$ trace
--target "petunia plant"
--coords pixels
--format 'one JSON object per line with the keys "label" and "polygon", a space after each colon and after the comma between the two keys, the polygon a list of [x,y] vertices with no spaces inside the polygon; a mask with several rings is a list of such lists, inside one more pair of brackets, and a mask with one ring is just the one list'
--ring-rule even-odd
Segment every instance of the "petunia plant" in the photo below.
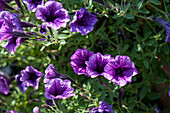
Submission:
{"label": "petunia plant", "polygon": [[170,59],[170,19],[169,0],[113,0],[37,0],[0,0],[0,113],[28,113],[32,112],[37,113],[127,113],[139,113],[170,112],[169,103],[170,105]]}

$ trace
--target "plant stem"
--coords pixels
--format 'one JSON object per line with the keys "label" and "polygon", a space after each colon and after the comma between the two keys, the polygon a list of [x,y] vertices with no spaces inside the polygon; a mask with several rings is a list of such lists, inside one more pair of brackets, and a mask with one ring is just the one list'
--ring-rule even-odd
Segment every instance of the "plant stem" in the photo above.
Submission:
{"label": "plant stem", "polygon": [[155,6],[149,3],[150,6],[152,7],[156,10],[165,15],[165,12],[161,10]]}
{"label": "plant stem", "polygon": [[62,113],[62,110],[61,112],[58,104],[58,100],[52,99],[53,103],[56,107],[56,112],[57,113],[57,112]]}

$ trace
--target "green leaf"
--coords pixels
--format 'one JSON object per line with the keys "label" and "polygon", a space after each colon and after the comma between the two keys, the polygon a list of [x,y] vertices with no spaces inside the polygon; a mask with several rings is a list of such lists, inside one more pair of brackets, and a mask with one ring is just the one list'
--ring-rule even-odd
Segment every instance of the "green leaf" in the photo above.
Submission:
{"label": "green leaf", "polygon": [[129,44],[127,44],[123,46],[123,50],[124,52],[129,48]]}
{"label": "green leaf", "polygon": [[129,2],[125,7],[124,12],[126,13],[129,8],[131,4]]}
{"label": "green leaf", "polygon": [[169,53],[169,48],[167,44],[163,46],[163,49],[164,53],[168,55]]}
{"label": "green leaf", "polygon": [[146,96],[146,95],[148,91],[148,86],[145,84],[144,84],[139,94],[140,101],[141,100]]}
{"label": "green leaf", "polygon": [[149,61],[147,59],[143,60],[144,67],[145,66],[148,70],[149,66]]}
{"label": "green leaf", "polygon": [[161,2],[157,0],[150,0],[150,2],[156,5],[161,5]]}
{"label": "green leaf", "polygon": [[147,14],[151,12],[145,9],[141,9],[141,10],[138,11],[142,13],[144,14]]}
{"label": "green leaf", "polygon": [[115,15],[111,18],[116,19],[122,16],[117,14]]}
{"label": "green leaf", "polygon": [[137,6],[138,11],[142,6],[143,4],[143,1],[140,1]]}
{"label": "green leaf", "polygon": [[161,94],[153,92],[151,92],[151,93],[147,95],[147,98],[151,100],[153,100],[157,99],[161,97]]}
{"label": "green leaf", "polygon": [[134,17],[134,16],[128,13],[126,13],[125,18],[129,19],[133,19]]}

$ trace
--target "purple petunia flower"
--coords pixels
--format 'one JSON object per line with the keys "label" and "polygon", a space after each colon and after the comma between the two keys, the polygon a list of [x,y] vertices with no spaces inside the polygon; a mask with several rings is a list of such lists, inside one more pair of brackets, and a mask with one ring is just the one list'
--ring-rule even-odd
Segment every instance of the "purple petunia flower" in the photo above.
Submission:
{"label": "purple petunia flower", "polygon": [[112,105],[107,104],[106,102],[102,100],[102,101],[98,108],[92,108],[92,110],[88,113],[115,113],[113,109],[112,110]]}
{"label": "purple petunia flower", "polygon": [[8,41],[5,46],[5,49],[9,49],[7,50],[12,54],[14,54],[16,50],[20,45],[21,37],[12,37],[8,39]]}
{"label": "purple petunia flower", "polygon": [[81,8],[81,11],[77,10],[77,11],[74,17],[73,18],[72,23],[71,21],[70,28],[71,32],[79,32],[83,35],[85,35],[93,30],[94,26],[94,25],[97,21],[96,16],[88,12],[85,8]]}
{"label": "purple petunia flower", "polygon": [[21,76],[22,75],[18,74],[15,76],[16,82],[17,80],[17,85],[21,92],[24,93],[26,91],[28,87],[26,83],[20,80]]}
{"label": "purple petunia flower", "polygon": [[7,110],[7,113],[19,113],[17,111],[11,110]]}
{"label": "purple petunia flower", "polygon": [[46,34],[47,32],[46,25],[42,24],[40,27],[40,33],[42,34]]}
{"label": "purple petunia flower", "polygon": [[107,73],[104,73],[104,77],[113,82],[117,85],[123,86],[127,84],[128,82],[132,82],[132,76],[136,76],[134,75],[138,74],[138,72],[135,67],[134,63],[132,62],[128,56],[123,56],[117,55],[115,58],[115,59],[110,60],[108,64],[105,66],[104,71]]}
{"label": "purple petunia flower", "polygon": [[38,6],[39,5],[43,5],[44,4],[44,0],[23,0],[23,2],[27,4],[28,9],[32,11],[33,12],[35,12]]}
{"label": "purple petunia flower", "polygon": [[21,71],[21,76],[20,80],[26,83],[28,87],[29,86],[32,86],[37,90],[39,86],[39,82],[41,78],[44,74],[36,69],[35,69],[31,66],[27,66],[26,69]]}
{"label": "purple petunia flower", "polygon": [[13,16],[11,15],[10,14],[8,11],[2,11],[0,14],[0,42],[4,41],[2,40],[8,39],[8,43],[7,41],[5,48],[9,50],[8,51],[12,54],[14,54],[15,51],[18,46],[20,45],[21,37],[18,37],[14,35],[14,29],[20,29],[21,31],[21,28],[19,24],[18,23],[19,20],[20,22],[19,18],[17,18],[15,14]]}
{"label": "purple petunia flower", "polygon": [[54,64],[50,64],[46,70],[45,71],[46,75],[45,73],[44,81],[42,82],[47,83],[52,79],[57,78],[60,78],[60,76],[53,65]]}
{"label": "purple petunia flower", "polygon": [[39,86],[39,82],[41,78],[43,75],[43,73],[35,69],[31,66],[27,66],[24,70],[21,71],[20,75],[16,75],[15,77],[17,81],[17,84],[21,92],[24,93],[27,89],[28,85],[29,86],[35,87],[33,88],[37,90]]}
{"label": "purple petunia flower", "polygon": [[6,79],[5,78],[0,76],[0,93],[5,94],[3,95],[7,95],[9,92],[9,86]]}
{"label": "purple petunia flower", "polygon": [[1,42],[6,39],[12,36],[12,34],[8,32],[12,32],[13,28],[12,30],[13,25],[12,27],[12,22],[10,18],[11,18],[11,17],[10,13],[6,11],[2,11],[0,14],[0,42]]}
{"label": "purple petunia flower", "polygon": [[36,113],[40,113],[39,110],[39,106],[38,108],[37,106],[33,108],[33,112]]}
{"label": "purple petunia flower", "polygon": [[165,29],[166,31],[167,36],[165,40],[165,41],[170,42],[170,23],[163,19],[159,18],[155,18],[154,20],[161,24]]}
{"label": "purple petunia flower", "polygon": [[63,8],[62,4],[60,2],[52,1],[47,1],[45,4],[45,6],[38,6],[36,13],[37,20],[38,19],[40,19],[45,22],[47,26],[53,28],[54,30],[58,30],[59,28],[63,27],[65,28],[67,24],[67,22],[71,21],[70,20],[70,16],[69,18],[68,12],[67,10]]}
{"label": "purple petunia flower", "polygon": [[94,78],[100,75],[105,75],[103,74],[107,72],[104,72],[104,68],[108,62],[112,59],[114,59],[110,56],[112,55],[107,54],[103,56],[102,54],[98,52],[98,53],[92,55],[89,59],[89,61],[85,61],[86,66],[87,65],[86,69],[86,73],[88,77]]}
{"label": "purple petunia flower", "polygon": [[90,56],[91,56],[95,53],[93,52],[86,51],[88,50],[84,47],[84,49],[77,49],[73,55],[72,55],[70,59],[72,60],[70,63],[73,68],[75,73],[79,75],[84,74],[86,74],[86,66],[85,61],[88,61]]}
{"label": "purple petunia flower", "polygon": [[50,80],[45,86],[45,97],[48,99],[65,99],[67,98],[76,95],[72,92],[75,90],[71,87],[71,82],[68,80],[64,80],[64,81],[58,78],[57,78]]}

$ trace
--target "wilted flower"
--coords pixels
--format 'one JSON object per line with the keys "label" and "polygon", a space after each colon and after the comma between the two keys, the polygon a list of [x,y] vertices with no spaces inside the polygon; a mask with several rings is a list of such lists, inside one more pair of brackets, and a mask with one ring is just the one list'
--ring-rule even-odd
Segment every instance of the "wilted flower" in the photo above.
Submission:
{"label": "wilted flower", "polygon": [[87,50],[84,46],[84,49],[77,49],[73,55],[72,55],[70,59],[72,60],[70,63],[73,68],[75,73],[79,75],[84,74],[86,74],[86,66],[85,61],[88,61],[90,56],[94,54],[94,52],[91,52],[87,51]]}
{"label": "wilted flower", "polygon": [[53,101],[51,100],[46,100],[46,104],[50,106],[54,106]]}
{"label": "wilted flower", "polygon": [[62,81],[61,79],[57,78],[50,80],[45,86],[45,97],[48,99],[65,99],[67,98],[76,95],[72,92],[75,90],[71,87],[71,82],[68,80],[66,80]]}
{"label": "wilted flower", "polygon": [[81,11],[77,10],[77,11],[74,17],[73,18],[72,23],[71,21],[70,28],[71,32],[79,32],[83,35],[85,35],[93,30],[94,26],[94,25],[97,21],[96,16],[88,12],[85,8],[81,8]]}
{"label": "wilted flower", "polygon": [[40,27],[40,33],[43,34],[47,33],[46,25],[42,24]]}
{"label": "wilted flower", "polygon": [[39,5],[43,5],[44,4],[44,0],[23,0],[23,2],[27,4],[28,9],[32,11],[33,12],[35,12],[38,6]]}
{"label": "wilted flower", "polygon": [[5,78],[0,76],[0,93],[5,94],[3,95],[7,95],[9,92],[9,86],[6,79]]}
{"label": "wilted flower", "polygon": [[45,4],[45,6],[38,6],[36,13],[37,20],[38,19],[40,19],[45,22],[47,26],[53,28],[54,30],[58,30],[59,28],[63,27],[65,28],[67,24],[67,22],[71,21],[70,20],[70,16],[69,18],[68,12],[67,10],[63,8],[62,4],[60,2],[52,1],[47,1]]}
{"label": "wilted flower", "polygon": [[117,85],[123,86],[127,84],[128,82],[132,82],[132,76],[136,76],[134,75],[138,74],[138,72],[135,67],[134,63],[132,62],[128,56],[123,56],[117,55],[115,58],[115,59],[110,60],[108,64],[105,66],[104,71],[107,73],[104,73],[104,77],[113,82]]}
{"label": "wilted flower", "polygon": [[98,108],[92,108],[92,110],[88,113],[114,113],[114,110],[112,109],[112,105],[107,104],[106,102],[102,100],[102,101]]}
{"label": "wilted flower", "polygon": [[24,93],[26,91],[28,86],[32,86],[33,87],[37,90],[39,86],[39,82],[41,78],[43,75],[43,73],[35,69],[31,66],[27,66],[26,69],[22,70],[20,74],[21,75],[16,75],[15,77],[17,81],[17,84],[21,92]]}
{"label": "wilted flower", "polygon": [[111,55],[107,54],[103,56],[102,54],[98,52],[98,53],[92,55],[89,59],[89,61],[85,61],[86,66],[87,65],[86,69],[86,73],[88,77],[94,78],[100,75],[104,75],[105,71],[104,73],[104,68],[108,62],[112,59]]}
{"label": "wilted flower", "polygon": [[40,113],[39,110],[39,106],[38,108],[37,106],[33,108],[33,112],[36,113]]}
{"label": "wilted flower", "polygon": [[18,46],[19,48],[20,45],[21,37],[13,37],[9,38],[5,46],[5,49],[9,49],[7,50],[12,54],[14,54]]}
{"label": "wilted flower", "polygon": [[163,19],[159,18],[155,18],[154,20],[161,24],[165,29],[166,31],[167,36],[165,40],[165,41],[170,42],[170,23]]}
{"label": "wilted flower", "polygon": [[7,110],[7,113],[19,113],[17,111],[11,110]]}

